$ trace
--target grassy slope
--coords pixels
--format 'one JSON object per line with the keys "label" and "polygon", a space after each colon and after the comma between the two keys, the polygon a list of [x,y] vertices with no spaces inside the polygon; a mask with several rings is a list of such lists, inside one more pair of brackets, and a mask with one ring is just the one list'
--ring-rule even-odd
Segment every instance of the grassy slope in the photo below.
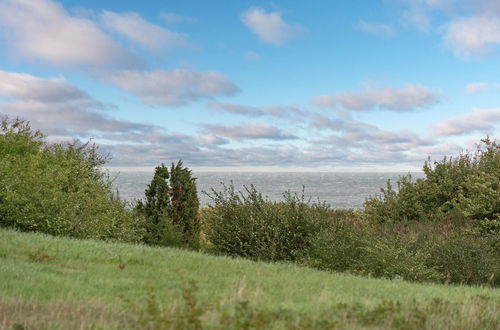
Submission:
{"label": "grassy slope", "polygon": [[[234,302],[247,300],[259,310],[272,311],[283,309],[315,319],[336,309],[339,303],[350,305],[360,304],[367,310],[372,310],[385,301],[399,302],[404,306],[429,306],[438,298],[457,305],[456,312],[462,314],[464,319],[477,318],[480,324],[490,328],[499,322],[494,310],[500,307],[500,290],[488,288],[413,284],[406,282],[364,278],[340,274],[332,274],[286,264],[273,264],[252,262],[247,260],[216,257],[181,250],[59,238],[38,234],[28,234],[0,229],[0,329],[16,322],[42,325],[56,323],[59,317],[66,327],[72,320],[63,320],[69,312],[80,316],[78,323],[84,327],[94,324],[105,324],[104,328],[121,327],[120,319],[129,317],[127,299],[141,306],[153,291],[162,305],[172,305],[182,300],[182,290],[188,280],[195,280],[199,289],[196,295],[201,306],[211,309],[234,305]],[[217,312],[207,313],[201,318],[209,324],[215,320]],[[50,322],[48,316],[60,307],[64,310],[50,316]],[[477,298],[487,303],[478,305]],[[487,323],[481,321],[483,317],[489,318]],[[439,319],[443,326],[448,321]]]}

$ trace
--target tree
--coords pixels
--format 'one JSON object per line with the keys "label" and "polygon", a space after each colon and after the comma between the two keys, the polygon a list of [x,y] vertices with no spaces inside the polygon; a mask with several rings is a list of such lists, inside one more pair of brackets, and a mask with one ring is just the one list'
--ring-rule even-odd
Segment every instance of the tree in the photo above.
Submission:
{"label": "tree", "polygon": [[27,121],[20,119],[11,119],[0,116],[0,227],[9,227],[24,231],[35,231],[60,236],[67,236],[85,239],[101,239],[133,242],[140,241],[143,235],[140,222],[126,206],[125,202],[112,197],[112,182],[106,172],[100,168],[106,161],[106,157],[100,154],[96,146],[89,143],[82,144],[77,142],[59,144],[46,142],[44,133],[32,129]]}
{"label": "tree", "polygon": [[199,242],[200,227],[198,215],[199,201],[197,194],[196,184],[195,179],[189,169],[183,167],[182,160],[175,165],[173,162],[170,170],[163,164],[155,168],[155,175],[145,191],[145,202],[139,201],[136,208],[140,212],[144,214],[146,219],[146,234],[144,240],[146,244],[169,246],[184,246],[197,247]]}
{"label": "tree", "polygon": [[382,189],[382,195],[367,199],[365,203],[365,213],[367,217],[377,222],[393,222],[409,220],[426,221],[437,221],[452,216],[466,219],[479,226],[486,226],[498,232],[500,226],[500,146],[497,141],[487,138],[482,140],[476,152],[464,152],[453,158],[444,158],[443,160],[434,162],[428,161],[423,165],[424,178],[412,181],[410,176],[403,176],[398,181],[398,190],[394,190],[389,183],[387,189]]}

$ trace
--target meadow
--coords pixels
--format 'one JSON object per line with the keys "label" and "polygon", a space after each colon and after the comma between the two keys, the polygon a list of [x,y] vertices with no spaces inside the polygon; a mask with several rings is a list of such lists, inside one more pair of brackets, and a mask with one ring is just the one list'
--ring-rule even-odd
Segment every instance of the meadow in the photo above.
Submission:
{"label": "meadow", "polygon": [[239,258],[220,257],[179,249],[54,237],[37,233],[22,233],[1,228],[0,233],[0,329],[132,329],[137,328],[154,329],[187,328],[195,329],[308,328],[382,328],[411,329],[496,329],[499,324],[500,290],[494,288],[410,283],[404,281],[368,278],[321,271],[286,263],[272,263],[256,262]]}

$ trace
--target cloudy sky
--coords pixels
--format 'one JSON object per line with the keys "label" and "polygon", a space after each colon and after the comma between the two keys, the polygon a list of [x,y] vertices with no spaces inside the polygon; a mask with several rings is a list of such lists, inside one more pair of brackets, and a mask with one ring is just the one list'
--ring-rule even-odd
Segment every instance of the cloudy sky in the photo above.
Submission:
{"label": "cloudy sky", "polygon": [[110,164],[116,166],[150,166],[182,159],[191,167],[249,167],[295,169],[418,169],[429,155],[435,159],[474,147],[483,136],[497,137],[500,130],[500,0],[377,0],[367,1],[333,0],[298,1],[170,0],[127,1],[71,0],[0,0],[0,114],[24,118],[46,133],[50,141],[92,140],[113,157]]}

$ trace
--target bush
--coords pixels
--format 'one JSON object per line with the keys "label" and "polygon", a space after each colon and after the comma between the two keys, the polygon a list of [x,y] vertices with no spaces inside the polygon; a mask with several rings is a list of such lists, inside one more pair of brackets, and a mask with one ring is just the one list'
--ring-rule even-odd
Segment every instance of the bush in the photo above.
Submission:
{"label": "bush", "polygon": [[257,260],[280,261],[290,261],[297,260],[299,255],[308,247],[310,238],[322,230],[328,222],[330,210],[326,205],[318,204],[309,205],[305,203],[304,198],[290,193],[284,193],[284,202],[272,202],[265,199],[256,190],[254,186],[245,187],[246,193],[236,192],[232,183],[229,187],[223,186],[224,190],[220,192],[213,191],[209,195],[214,203],[211,212],[205,212],[205,225],[206,237],[215,252],[233,256],[240,256]]}
{"label": "bush", "polygon": [[478,237],[458,215],[434,223],[412,221],[408,222],[376,224],[348,221],[337,221],[313,238],[305,259],[306,265],[329,271],[344,271],[356,274],[387,278],[421,282],[435,282],[455,284],[481,284],[498,286],[500,273],[500,261],[493,237]]}
{"label": "bush", "polygon": [[369,242],[367,230],[351,221],[339,220],[341,221],[333,221],[323,230],[310,239],[310,246],[306,252],[303,261],[306,265],[319,269],[340,272],[351,272],[355,273],[362,268],[363,254]]}
{"label": "bush", "polygon": [[199,202],[197,194],[195,179],[191,176],[191,171],[184,167],[181,160],[176,165],[172,164],[170,171],[163,165],[156,167],[154,176],[151,182],[145,191],[146,198],[145,202],[139,201],[135,209],[146,218],[145,228],[146,232],[144,242],[148,244],[166,246],[188,246],[194,248],[198,248],[199,244],[200,226],[198,214]]}
{"label": "bush", "polygon": [[307,264],[316,268],[332,271],[347,272],[356,274],[387,278],[396,278],[414,281],[440,281],[443,277],[431,267],[426,264],[428,254],[426,247],[427,241],[403,228],[390,225],[377,225],[373,226],[365,222],[341,221],[336,221],[313,239],[308,254]]}
{"label": "bush", "polygon": [[386,189],[381,190],[381,196],[369,198],[365,203],[365,213],[368,219],[378,223],[415,220],[420,221],[439,221],[451,213],[457,213],[468,219],[475,225],[481,226],[481,221],[500,222],[500,147],[496,142],[485,138],[475,153],[464,153],[455,158],[445,158],[439,162],[426,162],[423,167],[425,178],[412,181],[411,176],[403,176],[397,181],[398,191],[394,190],[389,181]]}
{"label": "bush", "polygon": [[500,260],[498,250],[493,247],[490,239],[475,236],[461,230],[457,230],[450,235],[437,240],[430,251],[427,261],[428,266],[437,270],[443,277],[445,282],[470,285],[475,284],[486,284],[494,286],[500,285]]}
{"label": "bush", "polygon": [[426,282],[443,282],[444,276],[437,270],[433,267],[427,264],[429,256],[428,249],[429,241],[412,238],[400,233],[393,233],[391,234],[380,232],[371,238],[369,244],[366,245],[362,254],[361,266],[358,270],[359,274],[392,279],[400,279],[409,281]]}
{"label": "bush", "polygon": [[55,235],[69,236],[79,238],[108,239],[127,241],[139,241],[141,236],[140,221],[126,208],[124,203],[112,195],[112,182],[100,168],[107,159],[98,153],[95,145],[85,144],[47,144],[41,132],[32,130],[27,122],[18,119],[12,120],[3,118],[0,127],[0,226],[16,228],[23,231],[37,231]]}

